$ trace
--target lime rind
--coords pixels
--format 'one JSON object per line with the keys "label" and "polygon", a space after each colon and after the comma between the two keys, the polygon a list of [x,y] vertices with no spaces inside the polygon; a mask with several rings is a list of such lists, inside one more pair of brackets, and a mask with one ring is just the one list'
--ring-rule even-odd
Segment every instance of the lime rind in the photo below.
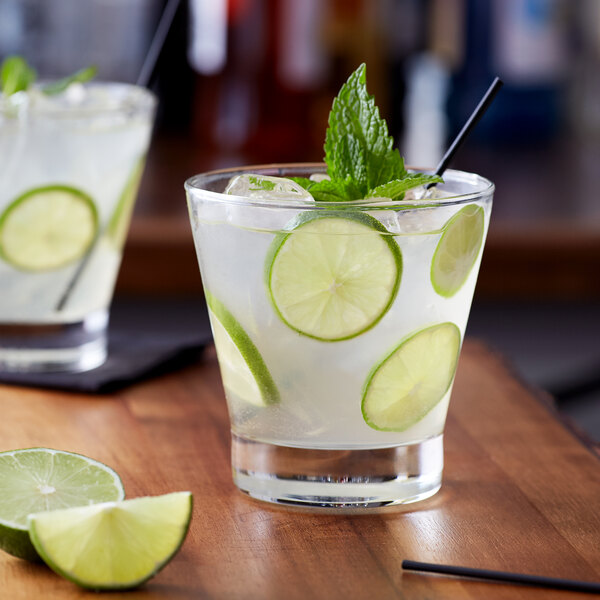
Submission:
{"label": "lime rind", "polygon": [[0,216],[0,257],[19,270],[36,272],[56,270],[75,262],[84,256],[94,242],[98,228],[98,212],[95,204],[91,197],[81,190],[67,185],[58,184],[40,187],[29,190],[12,201]]}
{"label": "lime rind", "polygon": [[135,204],[145,165],[146,156],[144,155],[138,161],[130,174],[107,226],[107,235],[117,249],[121,249],[124,245],[127,236],[129,225]]}
{"label": "lime rind", "polygon": [[370,427],[379,431],[401,432],[408,429],[423,419],[442,399],[451,387],[455,374],[461,346],[461,336],[459,328],[453,323],[445,322],[412,333],[373,367],[366,379],[363,389],[361,408],[364,420]]}
{"label": "lime rind", "polygon": [[257,406],[266,406],[279,402],[280,396],[278,389],[260,352],[247,333],[225,305],[210,292],[205,289],[205,294],[213,325],[213,332],[223,380],[224,387],[235,393],[235,395]]}
{"label": "lime rind", "polygon": [[[265,262],[265,280],[270,300],[277,315],[290,328],[303,335],[320,341],[337,342],[354,338],[373,328],[385,315],[393,303],[399,288],[403,269],[402,252],[393,237],[381,222],[366,213],[338,210],[301,213],[288,224],[285,231],[277,235],[268,250]],[[317,284],[313,289],[305,283],[312,278]],[[283,252],[288,252],[281,265],[280,260]],[[337,282],[338,274],[343,281]]]}
{"label": "lime rind", "polygon": [[81,587],[96,590],[122,590],[136,588],[155,575],[176,555],[185,540],[191,520],[194,496],[189,492],[175,492],[159,496],[138,498],[116,502],[105,503],[30,515],[28,522],[32,544],[48,566],[57,573]]}
{"label": "lime rind", "polygon": [[[10,554],[26,560],[36,561],[40,559],[29,538],[27,523],[27,517],[30,513],[83,504],[95,503],[110,500],[118,501],[124,499],[125,494],[121,479],[113,469],[95,460],[80,454],[46,448],[30,448],[0,452],[0,548]],[[90,476],[83,486],[81,481],[88,471]],[[56,488],[56,493],[47,493],[51,488]]]}
{"label": "lime rind", "polygon": [[483,208],[475,204],[471,204],[464,207],[451,217],[443,228],[442,233],[431,262],[430,277],[432,285],[437,294],[446,298],[452,297],[462,288],[472,270],[479,255],[483,242],[485,222]]}

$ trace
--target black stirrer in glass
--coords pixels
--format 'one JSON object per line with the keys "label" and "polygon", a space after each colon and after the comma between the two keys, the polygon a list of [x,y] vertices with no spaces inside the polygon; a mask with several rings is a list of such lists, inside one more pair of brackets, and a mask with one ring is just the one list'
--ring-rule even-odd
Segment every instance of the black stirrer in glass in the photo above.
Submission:
{"label": "black stirrer in glass", "polygon": [[148,87],[152,79],[156,66],[180,3],[180,0],[168,0],[168,1],[162,14],[154,36],[139,74],[136,84],[141,87]]}
{"label": "black stirrer in glass", "polygon": [[[158,60],[162,51],[173,21],[181,0],[168,0],[160,19],[149,49],[147,53],[135,85],[142,87],[148,87],[151,81],[157,65]],[[65,307],[71,294],[77,283],[90,258],[99,236],[98,233],[87,252],[83,257],[56,306],[55,310],[60,311]]]}
{"label": "black stirrer in glass", "polygon": [[[489,107],[498,92],[503,85],[502,80],[496,76],[492,83],[467,121],[448,149],[435,170],[435,174],[441,176],[444,172],[460,147],[475,126]],[[429,188],[437,184],[434,183],[427,186]]]}

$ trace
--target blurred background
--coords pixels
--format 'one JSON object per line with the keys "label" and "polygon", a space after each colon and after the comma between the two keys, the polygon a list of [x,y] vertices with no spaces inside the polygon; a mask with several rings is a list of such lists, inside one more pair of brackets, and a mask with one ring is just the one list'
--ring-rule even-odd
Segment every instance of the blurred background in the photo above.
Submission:
{"label": "blurred background", "polygon": [[[339,87],[360,62],[366,62],[369,92],[373,93],[408,165],[434,167],[496,74],[506,85],[451,166],[478,172],[496,183],[494,211],[468,331],[505,355],[524,380],[553,395],[561,412],[591,443],[600,444],[600,195],[597,190],[600,158],[600,2],[596,0],[181,0],[150,86],[160,99],[154,136],[119,279],[116,298],[140,294],[199,299],[201,288],[182,186],[186,177],[212,168],[265,162],[321,160],[328,112]],[[0,59],[12,53],[25,55],[43,77],[63,76],[89,64],[97,64],[100,78],[135,83],[167,0],[0,0]]]}

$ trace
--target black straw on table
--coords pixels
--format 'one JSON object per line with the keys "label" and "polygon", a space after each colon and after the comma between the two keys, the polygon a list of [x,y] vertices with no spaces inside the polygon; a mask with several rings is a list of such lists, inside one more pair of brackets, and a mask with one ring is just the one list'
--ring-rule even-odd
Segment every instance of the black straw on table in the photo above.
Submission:
{"label": "black straw on table", "polygon": [[532,586],[600,594],[600,582],[591,582],[517,573],[467,567],[428,563],[409,560],[402,560],[402,568],[408,570],[450,575],[462,577],[528,585]]}

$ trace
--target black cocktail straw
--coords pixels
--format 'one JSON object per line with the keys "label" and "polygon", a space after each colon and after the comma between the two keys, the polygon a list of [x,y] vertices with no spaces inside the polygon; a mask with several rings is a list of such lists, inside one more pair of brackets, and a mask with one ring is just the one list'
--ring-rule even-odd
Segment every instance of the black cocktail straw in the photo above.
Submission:
{"label": "black cocktail straw", "polygon": [[466,138],[488,108],[503,84],[502,80],[498,77],[496,77],[475,109],[451,145],[448,149],[435,170],[435,174],[441,176],[444,172],[460,147]]}
{"label": "black cocktail straw", "polygon": [[[154,36],[139,74],[136,84],[141,87],[148,87],[155,71],[158,60],[163,48],[174,18],[181,0],[168,0],[167,4],[162,14]],[[98,234],[87,253],[82,259],[57,304],[55,310],[60,311],[64,308],[74,288],[90,258],[92,252],[100,235]]]}
{"label": "black cocktail straw", "polygon": [[136,84],[142,87],[147,87],[150,83],[156,67],[158,60],[162,51],[176,13],[181,0],[168,0],[167,4],[162,14],[154,36],[139,74]]}
{"label": "black cocktail straw", "polygon": [[472,578],[528,585],[547,588],[567,590],[590,593],[600,593],[600,583],[549,577],[484,569],[428,563],[409,560],[402,560],[402,569]]}

